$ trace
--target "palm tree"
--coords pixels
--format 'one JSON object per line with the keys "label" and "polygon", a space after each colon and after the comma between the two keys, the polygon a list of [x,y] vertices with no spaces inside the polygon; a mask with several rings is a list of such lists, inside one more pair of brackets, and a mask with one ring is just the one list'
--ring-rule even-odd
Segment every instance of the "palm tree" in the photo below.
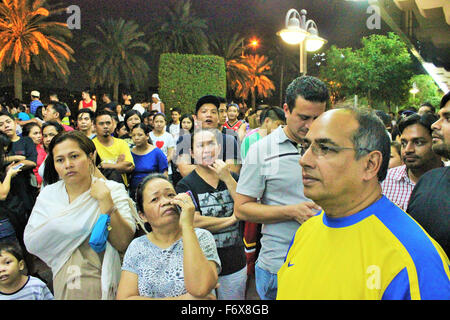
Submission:
{"label": "palm tree", "polygon": [[16,98],[22,99],[22,71],[28,73],[31,66],[42,72],[44,76],[48,73],[54,73],[58,78],[66,79],[70,73],[68,66],[68,61],[74,61],[73,56],[74,51],[66,42],[67,39],[72,37],[71,31],[67,28],[67,24],[58,22],[48,21],[48,17],[66,9],[49,9],[45,8],[46,0],[3,0],[0,4],[0,71],[4,71],[7,67],[11,66],[14,70],[14,90]]}
{"label": "palm tree", "polygon": [[215,34],[210,37],[210,49],[211,53],[222,57],[225,59],[226,68],[227,86],[228,95],[236,96],[235,92],[242,91],[245,84],[250,81],[250,77],[248,67],[244,62],[245,56],[242,55],[242,46],[244,39],[238,33],[231,35],[221,35]]}
{"label": "palm tree", "polygon": [[272,47],[268,52],[268,56],[273,59],[274,62],[272,66],[273,76],[275,77],[279,77],[279,85],[278,89],[279,95],[279,106],[283,107],[283,96],[285,92],[285,88],[286,84],[285,79],[290,80],[294,74],[294,76],[298,76],[299,64],[299,53],[298,48],[293,48],[288,46],[282,41],[278,39],[274,38],[273,41],[274,45]]}
{"label": "palm tree", "polygon": [[242,60],[248,70],[248,75],[249,77],[247,81],[239,87],[237,89],[236,94],[244,99],[247,99],[249,94],[251,94],[251,102],[252,108],[255,108],[256,102],[256,97],[261,97],[266,98],[270,96],[275,89],[274,83],[268,77],[271,73],[271,69],[272,61],[269,61],[267,57],[263,55],[250,55],[246,56],[246,58]]}
{"label": "palm tree", "polygon": [[162,15],[160,21],[156,23],[160,27],[154,28],[154,21],[151,26],[147,26],[146,29],[150,30],[150,42],[151,47],[162,53],[200,54],[204,54],[208,52],[208,40],[205,34],[207,27],[206,21],[192,14],[191,5],[191,0],[178,0],[169,2],[166,13]]}
{"label": "palm tree", "polygon": [[117,20],[112,19],[102,20],[102,25],[96,27],[100,34],[100,38],[90,37],[85,40],[82,45],[87,48],[92,47],[92,55],[95,57],[89,72],[93,77],[93,82],[104,86],[113,87],[113,99],[118,102],[119,88],[120,81],[124,81],[128,85],[133,84],[138,90],[143,87],[150,69],[146,61],[141,55],[151,50],[149,45],[143,41],[144,33],[138,30],[140,25],[133,21],[126,21],[121,18]]}

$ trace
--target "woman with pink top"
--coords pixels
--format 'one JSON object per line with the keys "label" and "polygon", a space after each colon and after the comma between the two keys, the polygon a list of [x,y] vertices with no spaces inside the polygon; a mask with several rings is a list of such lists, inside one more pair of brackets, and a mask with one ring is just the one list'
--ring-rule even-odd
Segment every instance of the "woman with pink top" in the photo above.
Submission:
{"label": "woman with pink top", "polygon": [[37,187],[40,187],[42,183],[42,178],[38,172],[39,168],[46,158],[47,154],[42,143],[42,132],[40,126],[36,123],[31,122],[25,125],[22,129],[22,136],[27,136],[31,138],[36,146],[36,149],[38,154],[37,158],[36,167],[32,170],[35,176],[37,181]]}

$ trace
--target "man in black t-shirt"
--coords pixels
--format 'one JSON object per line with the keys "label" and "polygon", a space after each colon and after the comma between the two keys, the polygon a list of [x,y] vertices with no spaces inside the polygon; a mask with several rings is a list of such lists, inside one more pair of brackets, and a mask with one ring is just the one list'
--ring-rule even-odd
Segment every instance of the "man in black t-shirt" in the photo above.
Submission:
{"label": "man in black t-shirt", "polygon": [[[444,167],[428,171],[419,180],[412,192],[408,206],[407,211],[427,232],[433,238],[439,243],[448,256],[450,256],[450,234],[449,230],[450,214],[450,167]],[[450,159],[450,123],[448,120],[450,116],[450,91],[441,100],[439,115],[440,119],[431,125],[432,131],[433,142],[432,151],[446,159]]]}
{"label": "man in black t-shirt", "polygon": [[104,104],[100,106],[97,110],[97,111],[105,109],[107,109],[110,111],[115,113],[116,112],[116,108],[118,104],[118,103],[111,100],[111,95],[108,93],[103,93],[102,98],[102,100]]}
{"label": "man in black t-shirt", "polygon": [[[240,146],[234,137],[224,134],[217,129],[219,121],[218,112],[220,101],[217,96],[208,95],[200,98],[196,105],[196,117],[200,127],[203,129],[215,129],[216,131],[217,141],[221,147],[221,151],[219,158],[223,160],[234,173],[239,173],[241,166]],[[186,176],[196,168],[191,157],[191,134],[186,134],[179,137],[176,147],[176,150],[173,161],[177,166],[179,171],[184,178]]]}

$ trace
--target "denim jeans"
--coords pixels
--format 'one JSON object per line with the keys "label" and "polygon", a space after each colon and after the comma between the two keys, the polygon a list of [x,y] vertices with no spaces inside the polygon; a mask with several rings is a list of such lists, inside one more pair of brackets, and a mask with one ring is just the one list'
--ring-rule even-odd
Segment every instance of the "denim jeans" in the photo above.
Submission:
{"label": "denim jeans", "polygon": [[3,219],[5,220],[0,220],[0,242],[18,242],[16,236],[15,231],[12,225],[9,220],[10,219]]}
{"label": "denim jeans", "polygon": [[217,289],[217,300],[245,300],[246,285],[247,279],[247,267],[245,266],[244,268],[234,273],[227,275],[223,276],[219,276],[218,281],[220,285]]}
{"label": "denim jeans", "polygon": [[277,293],[277,274],[273,274],[259,267],[257,262],[255,268],[255,275],[256,289],[258,294],[262,300],[275,300]]}

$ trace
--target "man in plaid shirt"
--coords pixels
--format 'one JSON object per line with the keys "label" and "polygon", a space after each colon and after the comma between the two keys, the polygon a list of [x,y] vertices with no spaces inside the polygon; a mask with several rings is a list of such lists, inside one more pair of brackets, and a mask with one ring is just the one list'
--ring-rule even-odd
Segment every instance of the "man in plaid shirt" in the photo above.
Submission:
{"label": "man in plaid shirt", "polygon": [[381,184],[383,194],[402,209],[406,211],[410,197],[416,183],[423,174],[432,169],[442,167],[443,163],[440,156],[432,151],[432,132],[431,125],[438,119],[436,115],[427,113],[421,116],[417,114],[413,114],[401,120],[398,125],[401,136],[401,155],[404,165],[390,169],[385,180]]}

